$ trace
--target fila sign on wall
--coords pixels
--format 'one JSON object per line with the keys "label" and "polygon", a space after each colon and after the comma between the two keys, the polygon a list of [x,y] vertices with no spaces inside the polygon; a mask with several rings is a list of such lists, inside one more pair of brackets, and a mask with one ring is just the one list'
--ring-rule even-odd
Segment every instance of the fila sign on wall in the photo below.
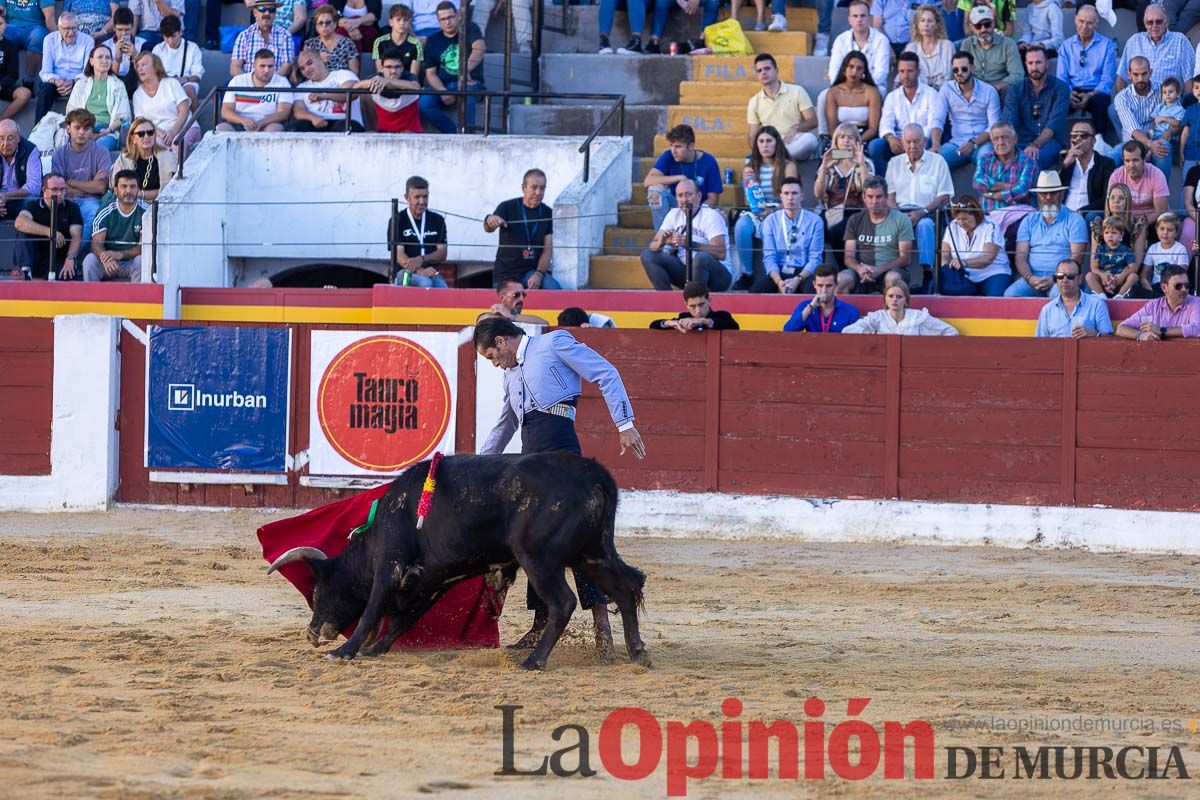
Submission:
{"label": "fila sign on wall", "polygon": [[388,475],[429,457],[435,450],[453,453],[455,410],[452,388],[456,382],[458,341],[456,333],[414,332],[402,334],[382,334],[354,331],[312,331],[311,350],[309,473],[315,475]]}

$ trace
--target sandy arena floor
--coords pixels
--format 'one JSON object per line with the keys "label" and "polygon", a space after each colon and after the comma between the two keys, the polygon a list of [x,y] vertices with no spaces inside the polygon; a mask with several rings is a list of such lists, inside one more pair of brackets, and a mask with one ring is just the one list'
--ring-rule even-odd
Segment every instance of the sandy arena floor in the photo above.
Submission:
{"label": "sandy arena floor", "polygon": [[[643,631],[655,668],[595,666],[580,616],[541,674],[526,674],[499,651],[404,654],[346,664],[326,662],[302,637],[309,610],[281,576],[266,576],[253,530],[271,517],[260,512],[122,510],[94,515],[0,515],[0,613],[10,630],[0,658],[0,797],[180,798],[461,796],[482,798],[663,796],[665,768],[635,784],[605,774],[596,753],[600,723],[611,710],[626,705],[646,707],[661,720],[721,722],[720,701],[731,695],[745,702],[744,720],[804,720],[803,700],[813,694],[827,701],[826,727],[844,719],[846,697],[872,697],[864,720],[930,720],[937,735],[936,781],[868,781],[762,782],[712,779],[689,784],[689,797],[786,797],[1138,796],[1171,798],[1200,795],[1200,558],[1055,551],[628,539],[618,542],[624,558],[649,573]],[[1192,781],[946,781],[944,746],[953,745],[1179,745]],[[592,779],[494,777],[501,764],[501,716],[494,705],[522,704],[516,736],[517,766],[527,768],[558,747],[549,732],[562,723],[580,723],[592,733]],[[1116,726],[1178,720],[1175,730],[1074,733],[953,729],[965,724],[991,725],[1068,718]],[[519,580],[503,620],[502,636],[512,641],[528,621]]]}

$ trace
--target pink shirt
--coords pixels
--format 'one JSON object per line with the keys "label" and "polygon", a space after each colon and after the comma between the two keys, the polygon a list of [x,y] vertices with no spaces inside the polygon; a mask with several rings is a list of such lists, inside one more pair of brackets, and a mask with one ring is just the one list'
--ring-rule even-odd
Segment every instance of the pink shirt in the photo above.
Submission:
{"label": "pink shirt", "polygon": [[1160,196],[1169,197],[1169,189],[1164,174],[1153,164],[1146,163],[1141,181],[1134,181],[1129,177],[1125,167],[1121,166],[1113,172],[1108,183],[1109,188],[1118,183],[1125,183],[1131,191],[1133,204],[1132,212],[1137,213],[1147,213],[1155,211],[1153,202],[1154,198]]}
{"label": "pink shirt", "polygon": [[1154,327],[1181,328],[1183,337],[1200,337],[1200,297],[1188,296],[1182,306],[1174,312],[1171,311],[1166,298],[1160,298],[1148,302],[1137,312],[1120,324],[1138,330],[1144,321],[1149,321]]}

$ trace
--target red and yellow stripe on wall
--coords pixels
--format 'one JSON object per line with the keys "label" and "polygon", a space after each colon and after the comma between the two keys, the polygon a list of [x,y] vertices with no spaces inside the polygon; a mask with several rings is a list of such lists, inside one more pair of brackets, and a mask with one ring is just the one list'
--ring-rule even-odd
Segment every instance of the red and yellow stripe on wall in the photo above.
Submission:
{"label": "red and yellow stripe on wall", "polygon": [[57,282],[8,281],[0,283],[0,317],[53,317],[59,315],[92,313],[142,319],[160,319],[163,315],[163,286],[152,284]]}

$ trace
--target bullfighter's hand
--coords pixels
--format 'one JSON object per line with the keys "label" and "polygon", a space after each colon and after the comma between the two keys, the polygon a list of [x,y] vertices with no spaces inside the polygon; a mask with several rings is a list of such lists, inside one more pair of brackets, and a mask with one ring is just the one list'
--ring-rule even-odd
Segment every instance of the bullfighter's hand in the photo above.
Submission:
{"label": "bullfighter's hand", "polygon": [[630,428],[619,433],[621,447],[619,455],[623,455],[627,448],[632,450],[633,454],[639,459],[645,458],[646,450],[643,441],[636,428]]}

